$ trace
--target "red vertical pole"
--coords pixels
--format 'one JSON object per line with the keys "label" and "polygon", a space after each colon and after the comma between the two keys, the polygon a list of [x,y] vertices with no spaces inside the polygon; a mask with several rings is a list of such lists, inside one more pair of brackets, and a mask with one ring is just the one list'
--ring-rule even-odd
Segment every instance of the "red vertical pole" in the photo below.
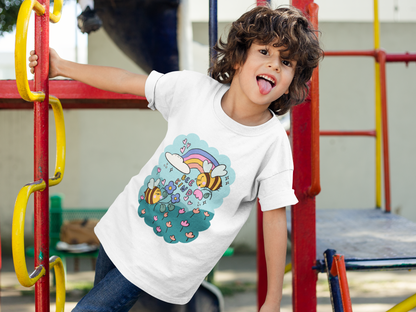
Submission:
{"label": "red vertical pole", "polygon": [[390,182],[389,155],[388,131],[387,104],[387,98],[386,75],[386,52],[383,50],[377,50],[377,60],[380,66],[380,78],[381,100],[382,129],[383,147],[383,153],[384,175],[384,180],[385,206],[386,212],[391,212],[391,205]]}
{"label": "red vertical pole", "polygon": [[[316,260],[316,231],[315,222],[316,218],[315,207],[315,197],[306,195],[311,184],[311,139],[312,135],[311,122],[311,107],[310,103],[306,102],[293,108],[291,114],[291,138],[294,161],[294,187],[299,203],[291,208],[291,217],[292,269],[293,279],[292,286],[293,292],[292,303],[294,312],[312,312],[316,311],[316,288],[317,274],[312,268]],[[312,0],[292,0],[292,5],[298,8],[305,13],[308,5],[314,2]]]}
{"label": "red vertical pole", "polygon": [[48,77],[49,67],[49,0],[40,0],[39,2],[45,6],[45,14],[41,16],[35,15],[35,52],[39,57],[37,66],[35,72],[35,91],[41,91],[45,93],[45,100],[42,102],[34,102],[34,181],[42,179],[46,182],[46,186],[45,191],[34,193],[35,250],[35,266],[43,265],[46,271],[45,275],[36,283],[35,290],[35,308],[37,312],[49,312],[50,307],[49,280],[49,198],[48,179],[49,175],[48,168],[48,123],[49,105],[48,101],[49,95]]}
{"label": "red vertical pole", "polygon": [[292,109],[291,118],[291,137],[295,169],[294,172],[294,187],[299,203],[291,207],[291,235],[292,251],[291,256],[293,280],[292,284],[293,294],[292,300],[294,312],[302,312],[306,311],[311,312],[316,311],[316,283],[317,277],[316,273],[312,268],[316,260],[315,206],[315,197],[308,197],[307,192],[311,182],[311,140],[310,103],[304,103]]}
{"label": "red vertical pole", "polygon": [[257,208],[257,298],[258,312],[264,303],[266,298],[267,290],[267,269],[266,264],[264,244],[263,225],[263,213],[261,209],[260,203],[258,203]]}

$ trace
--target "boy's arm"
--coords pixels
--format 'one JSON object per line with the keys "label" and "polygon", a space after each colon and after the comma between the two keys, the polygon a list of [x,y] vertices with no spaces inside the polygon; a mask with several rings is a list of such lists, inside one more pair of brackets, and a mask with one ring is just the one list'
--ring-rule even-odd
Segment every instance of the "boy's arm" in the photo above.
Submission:
{"label": "boy's arm", "polygon": [[265,302],[259,312],[276,312],[280,311],[280,305],[282,297],[282,290],[286,257],[287,239],[287,228],[285,208],[281,208],[263,212],[263,223],[264,243],[266,260],[267,274],[267,293]]}
{"label": "boy's arm", "polygon": [[[122,69],[111,67],[81,64],[61,59],[54,49],[50,49],[50,78],[61,76],[79,81],[100,89],[120,93],[127,93],[145,97],[145,83],[148,75],[141,75],[132,73]],[[29,58],[31,71],[33,72],[34,68],[37,64],[37,57],[32,50]]]}

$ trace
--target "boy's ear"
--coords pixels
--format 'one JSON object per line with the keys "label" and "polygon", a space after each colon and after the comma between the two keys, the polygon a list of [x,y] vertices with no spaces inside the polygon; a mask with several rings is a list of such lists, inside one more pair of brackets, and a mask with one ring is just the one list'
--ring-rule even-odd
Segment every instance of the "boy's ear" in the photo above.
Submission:
{"label": "boy's ear", "polygon": [[284,94],[286,95],[289,94],[289,90],[288,88]]}

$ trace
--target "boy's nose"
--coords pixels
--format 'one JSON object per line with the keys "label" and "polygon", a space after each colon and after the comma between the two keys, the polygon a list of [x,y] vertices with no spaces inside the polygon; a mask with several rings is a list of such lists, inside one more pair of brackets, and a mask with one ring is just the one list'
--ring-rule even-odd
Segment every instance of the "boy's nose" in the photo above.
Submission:
{"label": "boy's nose", "polygon": [[279,72],[281,68],[281,64],[280,53],[276,53],[278,54],[277,56],[270,60],[269,67],[272,69],[277,71],[278,72]]}
{"label": "boy's nose", "polygon": [[268,67],[278,72],[280,71],[280,67],[281,63],[280,64],[280,59],[276,59],[278,60],[274,60],[270,62],[268,66],[270,66]]}

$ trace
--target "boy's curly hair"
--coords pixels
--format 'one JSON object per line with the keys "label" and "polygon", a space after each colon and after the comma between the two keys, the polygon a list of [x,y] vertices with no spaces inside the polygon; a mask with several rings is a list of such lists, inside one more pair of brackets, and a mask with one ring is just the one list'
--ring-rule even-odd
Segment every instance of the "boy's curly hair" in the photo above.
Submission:
{"label": "boy's curly hair", "polygon": [[310,23],[299,10],[293,7],[281,7],[274,10],[266,6],[258,6],[243,15],[233,23],[229,32],[227,42],[220,39],[214,48],[219,53],[214,57],[213,65],[209,70],[212,78],[222,83],[231,83],[236,72],[235,65],[241,65],[245,63],[248,51],[253,43],[269,45],[277,40],[277,46],[283,46],[290,59],[297,60],[294,77],[289,89],[289,93],[282,96],[270,104],[269,108],[278,115],[283,115],[293,106],[302,103],[308,94],[308,88],[307,83],[311,78],[313,70],[318,64],[324,53],[319,45],[319,41]]}

